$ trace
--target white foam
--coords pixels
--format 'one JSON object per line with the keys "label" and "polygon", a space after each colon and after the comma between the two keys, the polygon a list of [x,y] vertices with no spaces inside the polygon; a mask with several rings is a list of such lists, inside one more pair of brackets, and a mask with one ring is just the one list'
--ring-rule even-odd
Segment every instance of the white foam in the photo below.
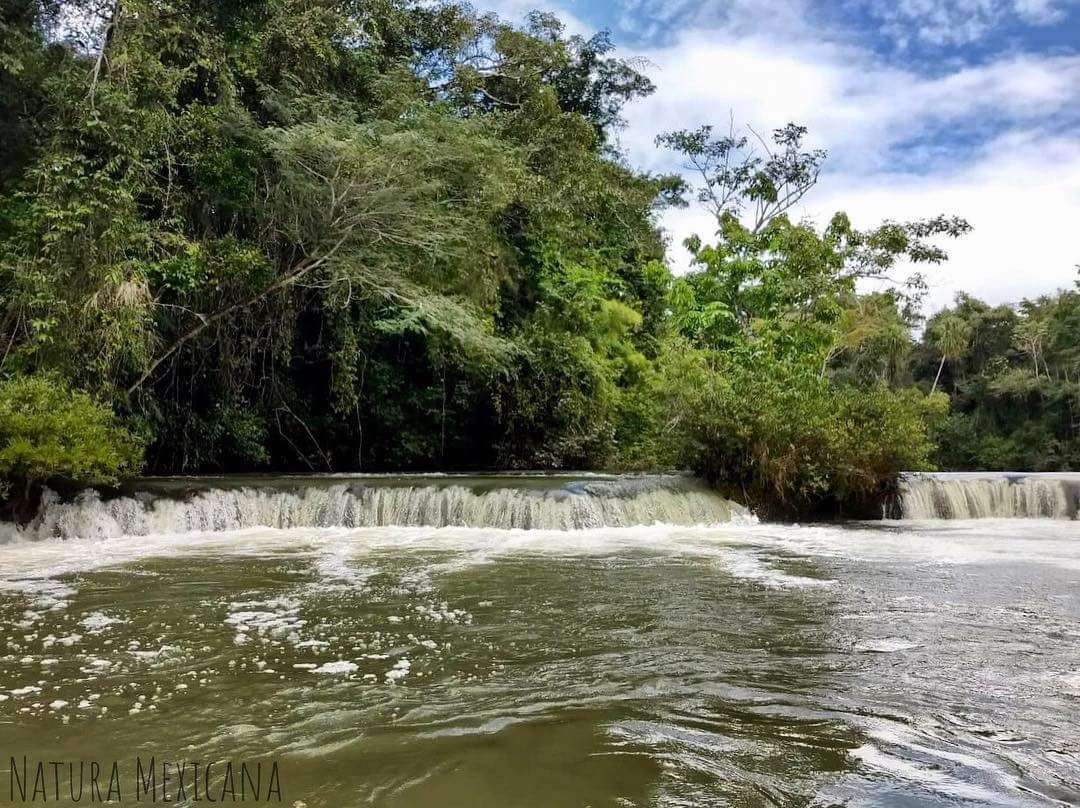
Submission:
{"label": "white foam", "polygon": [[1035,518],[1069,519],[1077,515],[1080,486],[1080,475],[1063,473],[1019,475],[975,473],[947,473],[943,474],[906,474],[901,482],[901,505],[904,518],[917,520],[936,519]]}
{"label": "white foam", "polygon": [[337,660],[339,661],[328,662],[316,667],[312,668],[311,672],[319,674],[339,674],[355,672],[358,668],[358,664],[345,660]]}
{"label": "white foam", "polygon": [[676,475],[648,475],[602,480],[577,480],[560,487],[532,487],[508,480],[505,484],[477,490],[461,484],[387,485],[308,484],[291,491],[270,487],[214,488],[180,499],[146,493],[140,496],[105,499],[91,489],[66,502],[51,491],[44,495],[37,516],[26,529],[14,531],[8,538],[68,538],[101,539],[129,535],[149,535],[232,530],[256,527],[466,526],[564,530],[669,523],[689,525],[724,523],[746,511],[691,479]]}
{"label": "white foam", "polygon": [[[927,523],[876,523],[859,526],[748,524],[691,527],[658,525],[566,531],[449,527],[313,528],[284,530],[268,528],[152,536],[123,536],[102,541],[86,539],[0,544],[0,589],[24,596],[38,606],[27,610],[26,628],[37,624],[50,609],[66,609],[76,590],[60,578],[159,557],[305,558],[345,587],[364,587],[371,577],[372,559],[386,555],[443,554],[452,560],[406,573],[399,587],[404,595],[422,598],[432,590],[431,574],[450,572],[516,555],[572,558],[622,555],[644,551],[663,556],[709,559],[734,575],[775,587],[820,586],[827,582],[786,572],[784,560],[810,557],[890,562],[927,562],[945,564],[1040,562],[1080,572],[1080,533],[1073,522],[1042,520],[957,520]],[[236,642],[248,643],[247,634],[258,636],[301,628],[297,601],[273,606],[232,604],[226,622],[237,629]],[[417,614],[426,619],[468,619],[460,610],[443,613],[437,602],[421,603]],[[351,584],[343,570],[355,571]],[[94,622],[94,631],[108,627]]]}
{"label": "white foam", "polygon": [[857,642],[854,647],[856,651],[875,653],[892,653],[907,650],[911,650],[917,648],[917,644],[901,638],[892,637],[875,640],[868,640]]}
{"label": "white foam", "polygon": [[94,611],[87,616],[79,623],[92,633],[98,633],[113,625],[125,623],[125,620],[112,617],[100,611]]}
{"label": "white foam", "polygon": [[394,683],[398,682],[405,678],[411,671],[411,661],[407,658],[402,658],[397,661],[393,667],[384,674],[385,679],[389,682]]}
{"label": "white foam", "polygon": [[290,597],[278,597],[265,600],[259,600],[230,603],[230,611],[225,619],[225,623],[234,627],[237,633],[233,641],[238,645],[246,644],[252,634],[263,640],[286,640],[294,645],[302,642],[299,633],[307,622],[299,617],[300,602]]}

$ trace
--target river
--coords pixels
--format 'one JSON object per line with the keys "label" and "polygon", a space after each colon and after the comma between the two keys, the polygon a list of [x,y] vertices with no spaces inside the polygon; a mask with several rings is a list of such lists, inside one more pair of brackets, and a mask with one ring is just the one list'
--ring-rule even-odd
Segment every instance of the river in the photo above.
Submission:
{"label": "river", "polygon": [[[60,761],[61,801],[53,801],[53,769],[48,769],[48,801],[64,805],[79,762],[120,763],[121,804],[134,801],[135,761],[217,763],[199,787],[221,798],[226,762],[276,765],[282,805],[507,808],[518,806],[1041,806],[1080,804],[1080,524],[1076,520],[1076,476],[1035,480],[1059,493],[1010,492],[985,507],[1016,515],[1020,499],[1045,518],[921,519],[806,526],[763,523],[684,478],[551,477],[295,478],[160,481],[109,501],[88,493],[74,502],[48,502],[35,526],[5,529],[0,555],[0,805],[12,797],[10,763]],[[908,507],[952,509],[982,494],[950,495],[971,481],[918,478],[908,483]],[[999,478],[991,486],[1035,485],[1026,478]],[[176,801],[175,773],[166,791]]]}

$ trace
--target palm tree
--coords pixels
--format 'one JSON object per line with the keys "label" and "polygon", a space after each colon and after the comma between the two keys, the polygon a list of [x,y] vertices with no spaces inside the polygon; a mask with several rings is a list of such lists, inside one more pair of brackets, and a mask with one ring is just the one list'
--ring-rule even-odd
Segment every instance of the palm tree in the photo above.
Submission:
{"label": "palm tree", "polygon": [[970,326],[959,316],[952,314],[947,314],[937,319],[931,328],[930,333],[931,340],[941,355],[941,360],[930,393],[935,393],[946,359],[957,360],[967,349],[970,337]]}

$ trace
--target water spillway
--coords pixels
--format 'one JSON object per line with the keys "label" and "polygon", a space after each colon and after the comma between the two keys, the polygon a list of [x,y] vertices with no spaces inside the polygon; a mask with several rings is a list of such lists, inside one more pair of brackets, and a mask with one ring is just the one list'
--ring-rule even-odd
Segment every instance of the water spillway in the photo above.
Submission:
{"label": "water spillway", "polygon": [[47,490],[34,520],[20,532],[34,538],[99,538],[257,528],[412,526],[563,530],[657,524],[685,525],[722,523],[747,513],[744,508],[719,496],[696,479],[676,474],[630,475],[523,475],[347,476],[146,479],[132,484],[124,493],[111,497],[90,489],[66,500]]}
{"label": "water spillway", "polygon": [[[677,476],[503,475],[496,477],[352,477],[142,480],[125,490],[48,496],[23,538],[0,543],[0,724],[25,784],[41,761],[50,793],[81,794],[83,761],[118,761],[124,787],[140,778],[138,763],[169,761],[170,795],[198,761],[204,800],[225,801],[226,766],[258,765],[279,762],[285,804],[410,806],[733,805],[774,805],[1080,806],[1080,756],[1066,741],[1080,736],[1080,598],[1072,597],[1080,570],[1080,531],[1072,520],[812,524],[722,523],[740,511],[692,479]],[[577,526],[650,522],[636,527],[558,530],[477,528],[477,523],[534,527],[560,523]],[[653,522],[721,521],[687,527]]]}
{"label": "water spillway", "polygon": [[907,474],[901,481],[900,508],[904,519],[958,519],[1027,518],[1075,519],[1080,511],[1080,473],[959,473]]}

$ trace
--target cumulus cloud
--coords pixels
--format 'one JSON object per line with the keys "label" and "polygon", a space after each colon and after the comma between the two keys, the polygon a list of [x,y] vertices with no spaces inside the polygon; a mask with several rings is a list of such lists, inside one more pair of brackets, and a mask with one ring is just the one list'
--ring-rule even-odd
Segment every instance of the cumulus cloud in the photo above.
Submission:
{"label": "cumulus cloud", "polygon": [[1020,22],[1030,25],[1050,25],[1063,19],[1068,7],[1077,5],[1076,0],[862,0],[859,4],[880,21],[883,31],[895,39],[902,47],[915,38],[934,45],[964,45],[978,40],[994,29],[1011,22]]}
{"label": "cumulus cloud", "polygon": [[816,198],[803,209],[803,214],[820,221],[839,208],[850,212],[857,226],[870,226],[886,218],[908,220],[942,212],[964,215],[975,229],[963,239],[943,243],[951,257],[947,263],[925,271],[931,287],[926,306],[930,312],[949,304],[958,291],[965,291],[993,302],[1011,302],[1070,286],[1077,278],[1076,267],[1080,262],[1080,240],[1074,236],[1080,216],[1080,138],[1048,138],[1042,131],[1013,131],[982,146],[977,157],[961,167],[929,176],[880,174],[864,177],[840,176],[827,177]]}
{"label": "cumulus cloud", "polygon": [[978,67],[965,68],[939,77],[922,77],[913,72],[879,63],[874,57],[845,44],[809,42],[785,45],[767,37],[733,37],[723,31],[688,33],[669,46],[635,53],[655,67],[650,71],[659,92],[627,110],[629,125],[621,139],[635,161],[648,165],[664,158],[651,148],[656,126],[726,120],[730,111],[742,122],[767,129],[794,120],[809,126],[817,144],[827,147],[845,167],[881,168],[895,160],[894,146],[928,138],[940,139],[971,127],[1002,127],[1039,120],[1074,109],[1080,97],[1080,56],[1033,57],[1016,56]]}
{"label": "cumulus cloud", "polygon": [[[656,95],[630,106],[620,142],[632,163],[647,170],[669,171],[678,167],[677,157],[657,150],[652,142],[659,131],[734,120],[763,132],[792,120],[809,126],[813,143],[831,152],[821,184],[798,213],[822,223],[837,210],[849,211],[859,226],[870,226],[884,219],[912,219],[944,213],[966,216],[976,231],[950,246],[951,262],[931,273],[930,310],[947,304],[957,289],[968,289],[994,302],[1010,301],[1072,284],[1080,257],[1080,241],[1072,236],[1080,211],[1080,55],[1011,52],[978,63],[942,65],[930,75],[902,62],[886,61],[850,31],[823,27],[809,0],[701,0],[668,6],[665,36],[654,47],[622,48],[622,55],[642,58],[657,88]],[[1052,22],[1068,0],[893,0],[894,13],[945,24],[961,13],[985,22],[1009,14],[1037,22]],[[689,209],[667,211],[662,222],[670,237],[670,260],[678,272],[689,264],[680,242],[691,233],[709,237],[715,227],[705,212]],[[658,5],[651,0],[621,3],[621,13],[655,23]],[[516,5],[525,0],[496,0]]]}
{"label": "cumulus cloud", "polygon": [[[930,285],[925,307],[928,313],[950,304],[958,291],[966,291],[994,303],[1011,302],[1073,285],[1080,260],[1080,241],[1073,236],[1080,217],[1080,139],[1048,138],[1036,130],[1006,134],[981,148],[977,157],[962,167],[930,176],[886,172],[863,175],[827,173],[818,189],[792,215],[823,224],[837,211],[848,211],[857,227],[871,227],[885,220],[912,220],[940,213],[964,215],[974,227],[974,232],[958,240],[942,241],[951,258],[944,265],[921,268]],[[704,211],[691,208],[668,211],[662,222],[671,237],[670,260],[677,271],[689,267],[689,256],[680,243],[688,234],[712,235],[716,225]]]}

